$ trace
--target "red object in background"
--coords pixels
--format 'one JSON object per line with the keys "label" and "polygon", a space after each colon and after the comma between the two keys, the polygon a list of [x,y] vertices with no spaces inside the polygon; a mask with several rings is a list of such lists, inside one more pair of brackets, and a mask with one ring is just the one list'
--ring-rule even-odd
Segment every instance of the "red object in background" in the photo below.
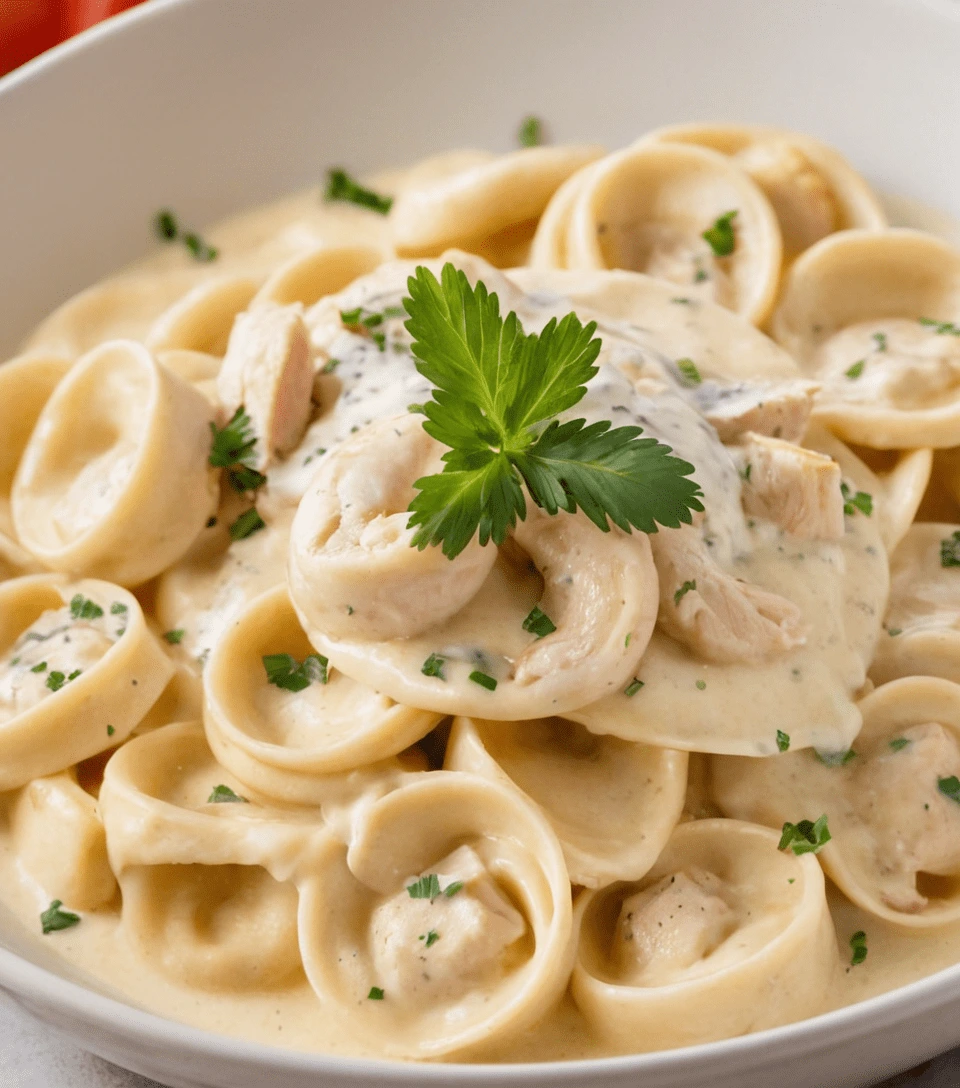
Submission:
{"label": "red object in background", "polygon": [[0,0],[0,76],[62,41],[106,18],[138,4],[144,0]]}

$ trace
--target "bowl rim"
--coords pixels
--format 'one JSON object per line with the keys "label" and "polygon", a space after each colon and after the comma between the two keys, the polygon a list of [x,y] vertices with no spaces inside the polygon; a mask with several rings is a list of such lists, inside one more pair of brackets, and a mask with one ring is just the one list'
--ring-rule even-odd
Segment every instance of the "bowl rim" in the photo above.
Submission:
{"label": "bowl rim", "polygon": [[[443,1084],[455,1077],[462,1083],[502,1080],[517,1083],[552,1082],[591,1083],[628,1074],[649,1074],[735,1062],[744,1074],[775,1052],[777,1059],[798,1058],[872,1034],[940,1007],[949,999],[960,997],[960,962],[884,993],[795,1022],[732,1038],[659,1051],[594,1058],[502,1063],[422,1062],[323,1053],[270,1045],[191,1026],[70,980],[0,945],[0,987],[19,1005],[34,1003],[49,1006],[85,1024],[109,1024],[111,1031],[137,1044],[145,1043],[190,1054],[297,1073],[377,1079],[378,1083],[404,1085]],[[6,96],[74,55],[124,31],[131,26],[167,16],[173,10],[195,5],[198,0],[149,0],[92,26],[0,77],[0,97]],[[960,25],[960,4],[953,0],[885,0],[891,6],[901,8],[925,7],[932,15]]]}

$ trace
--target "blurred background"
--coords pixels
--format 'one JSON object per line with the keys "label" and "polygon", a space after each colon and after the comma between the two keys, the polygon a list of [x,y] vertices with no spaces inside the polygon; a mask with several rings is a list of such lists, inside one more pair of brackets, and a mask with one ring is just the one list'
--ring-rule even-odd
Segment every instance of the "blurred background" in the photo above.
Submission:
{"label": "blurred background", "polygon": [[33,57],[106,18],[143,2],[143,0],[0,0],[0,77]]}

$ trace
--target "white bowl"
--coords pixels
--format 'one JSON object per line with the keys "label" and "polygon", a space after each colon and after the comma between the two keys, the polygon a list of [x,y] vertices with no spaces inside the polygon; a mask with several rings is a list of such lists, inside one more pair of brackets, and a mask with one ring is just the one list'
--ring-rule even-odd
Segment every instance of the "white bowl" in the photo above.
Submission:
{"label": "white bowl", "polygon": [[[507,148],[521,116],[533,112],[547,118],[553,139],[623,144],[655,125],[684,120],[751,120],[803,129],[840,147],[879,189],[923,201],[960,218],[960,94],[960,2],[952,0],[576,0],[363,0],[156,0],[72,41],[0,82],[0,359],[55,303],[146,250],[155,208],[172,205],[191,223],[202,223],[317,180],[327,166],[342,163],[359,170],[408,161],[458,144]],[[0,983],[30,1012],[104,1058],[179,1088],[285,1088],[404,1085],[637,1085],[647,1088],[851,1088],[868,1084],[960,1043],[960,966],[876,999],[789,1027],[687,1050],[598,1061],[511,1066],[402,1065],[301,1054],[216,1036],[161,1019],[118,1001],[56,959],[42,942],[0,910]]]}

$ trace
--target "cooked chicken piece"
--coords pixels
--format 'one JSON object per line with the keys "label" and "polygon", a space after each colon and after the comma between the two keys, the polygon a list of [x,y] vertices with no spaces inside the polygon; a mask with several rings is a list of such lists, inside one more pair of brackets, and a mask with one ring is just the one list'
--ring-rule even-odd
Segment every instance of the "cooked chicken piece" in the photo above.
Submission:
{"label": "cooked chicken piece", "polygon": [[689,873],[682,871],[665,877],[657,883],[624,900],[616,927],[613,954],[621,983],[649,986],[664,985],[678,981],[678,976],[709,955],[731,934],[736,924],[735,913],[720,895],[724,884],[715,874],[692,867]]}
{"label": "cooked chicken piece", "polygon": [[781,439],[788,442],[799,442],[803,438],[812,409],[814,395],[820,387],[817,383],[799,380],[782,382],[741,383],[726,386],[707,381],[696,390],[696,402],[707,420],[715,429],[723,443],[735,443],[749,432]]}
{"label": "cooked chicken piece", "polygon": [[[399,995],[410,1004],[455,1000],[479,985],[495,980],[504,970],[510,947],[526,933],[526,922],[493,880],[476,851],[464,845],[442,860],[429,873],[408,877],[402,890],[376,908],[372,916],[371,939],[377,978],[387,994]],[[418,885],[416,898],[408,890],[411,885]]]}
{"label": "cooked chicken piece", "polygon": [[734,159],[758,184],[774,207],[783,234],[784,248],[787,253],[797,253],[836,230],[839,225],[839,212],[829,185],[801,149],[787,139],[775,138],[754,143],[738,153]]}
{"label": "cooked chicken piece", "polygon": [[217,378],[217,393],[228,417],[243,404],[257,439],[254,467],[263,472],[277,453],[286,453],[298,445],[309,421],[314,373],[311,360],[308,333],[298,305],[283,306],[266,304],[236,317],[225,356]]}
{"label": "cooked chicken piece", "polygon": [[960,875],[960,804],[941,790],[938,783],[960,775],[960,748],[953,734],[939,724],[931,723],[909,727],[895,738],[896,744],[886,743],[877,755],[864,759],[856,769],[851,795],[860,819],[871,829],[874,846],[874,861],[880,873],[882,901],[895,910],[916,913],[926,908],[928,900],[917,887],[917,875],[923,873],[946,877]]}
{"label": "cooked chicken piece", "polygon": [[755,663],[803,644],[805,637],[802,615],[794,603],[778,595],[736,578],[722,570],[709,553],[697,526],[684,526],[678,529],[662,529],[650,538],[660,583],[660,608],[657,622],[661,630],[687,647],[702,660],[718,663]]}
{"label": "cooked chicken piece", "polygon": [[841,467],[829,456],[787,442],[757,434],[747,434],[742,447],[743,507],[746,513],[771,520],[787,532],[804,539],[840,540],[844,534],[844,499],[841,490]]}

